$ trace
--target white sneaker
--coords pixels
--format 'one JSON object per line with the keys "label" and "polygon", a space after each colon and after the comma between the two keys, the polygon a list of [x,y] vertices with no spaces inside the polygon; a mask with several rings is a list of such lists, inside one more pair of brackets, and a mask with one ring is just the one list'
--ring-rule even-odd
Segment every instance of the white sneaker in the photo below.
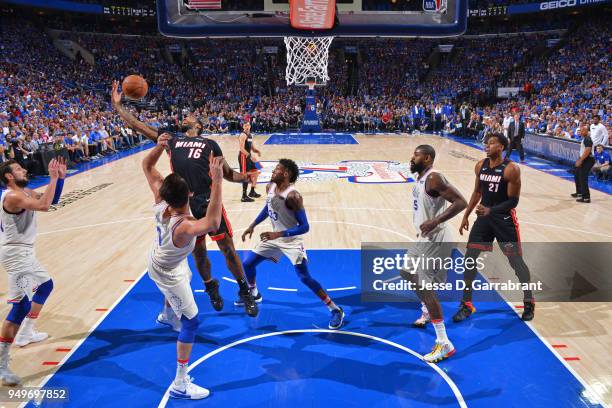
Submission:
{"label": "white sneaker", "polygon": [[449,341],[441,343],[437,341],[436,342],[431,352],[423,356],[423,360],[432,363],[438,362],[448,358],[455,354],[455,349],[452,343]]}
{"label": "white sneaker", "polygon": [[39,342],[46,340],[50,336],[46,333],[42,332],[38,332],[33,329],[28,333],[18,333],[14,341],[15,346],[23,347],[29,344]]}
{"label": "white sneaker", "polygon": [[168,315],[162,311],[163,312],[160,312],[156,320],[158,323],[172,327],[173,331],[180,332],[182,325],[181,321],[178,319],[176,315],[172,313]]}
{"label": "white sneaker", "polygon": [[8,367],[8,362],[9,358],[7,355],[5,361],[0,361],[0,378],[2,385],[7,386],[16,386],[21,383],[21,379],[11,371]]}
{"label": "white sneaker", "polygon": [[210,395],[210,391],[191,382],[194,379],[191,377],[187,377],[184,382],[178,384],[174,380],[169,392],[169,396],[172,398],[197,400],[205,398]]}

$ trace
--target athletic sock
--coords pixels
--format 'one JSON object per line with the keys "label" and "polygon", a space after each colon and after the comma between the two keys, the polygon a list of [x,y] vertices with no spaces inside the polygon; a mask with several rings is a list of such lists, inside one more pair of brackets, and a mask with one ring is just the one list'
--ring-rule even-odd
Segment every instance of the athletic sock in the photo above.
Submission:
{"label": "athletic sock", "polygon": [[13,342],[13,338],[6,338],[0,337],[0,366],[2,366],[5,362],[8,363],[8,360],[9,350]]}
{"label": "athletic sock", "polygon": [[323,299],[322,299],[323,301],[326,305],[328,307],[329,311],[338,310],[339,310],[339,308],[333,301],[330,297],[326,295],[327,296]]}
{"label": "athletic sock", "polygon": [[177,367],[175,379],[175,383],[179,384],[184,383],[187,376],[188,364],[189,360],[184,360],[178,359],[177,362]]}
{"label": "athletic sock", "polygon": [[447,336],[443,319],[432,319],[432,323],[434,327],[436,334],[437,342],[442,343],[450,342]]}
{"label": "athletic sock", "polygon": [[243,195],[244,198],[245,196],[246,198],[247,194],[248,183],[242,183]]}
{"label": "athletic sock", "polygon": [[256,188],[252,186],[250,192],[251,193],[256,193],[255,189]]}
{"label": "athletic sock", "polygon": [[253,297],[257,297],[259,294],[259,292],[256,286],[254,285],[252,286],[250,286],[250,292]]}
{"label": "athletic sock", "polygon": [[28,334],[32,333],[34,325],[38,317],[38,314],[35,314],[29,313],[22,323],[20,329],[20,333],[27,334]]}

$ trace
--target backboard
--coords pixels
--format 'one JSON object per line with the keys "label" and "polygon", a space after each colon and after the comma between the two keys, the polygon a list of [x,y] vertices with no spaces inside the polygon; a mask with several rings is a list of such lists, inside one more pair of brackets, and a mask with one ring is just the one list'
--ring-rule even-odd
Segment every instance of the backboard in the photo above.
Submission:
{"label": "backboard", "polygon": [[[294,28],[291,23],[289,0],[157,0],[159,32],[167,36],[189,38],[220,37],[271,37],[304,36],[361,37],[444,37],[461,35],[465,30],[467,22],[467,0],[397,0],[395,3],[389,0],[336,0],[335,24],[332,29],[314,31]],[[315,3],[322,0],[305,0],[306,3]]]}

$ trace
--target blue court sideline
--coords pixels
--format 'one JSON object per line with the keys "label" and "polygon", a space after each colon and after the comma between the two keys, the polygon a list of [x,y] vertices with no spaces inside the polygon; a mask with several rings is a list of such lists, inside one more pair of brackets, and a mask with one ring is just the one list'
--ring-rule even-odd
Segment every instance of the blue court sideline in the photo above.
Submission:
{"label": "blue court sideline", "polygon": [[290,132],[288,133],[274,133],[263,143],[267,145],[272,144],[285,144],[283,145],[292,144],[358,144],[357,140],[349,133],[335,133],[331,132],[309,133]]}
{"label": "blue court sideline", "polygon": [[[279,265],[263,262],[258,271],[258,285],[264,297],[259,316],[254,320],[232,306],[238,286],[227,280],[221,280],[221,290],[225,300],[224,312],[213,312],[205,293],[196,292],[201,324],[193,351],[191,374],[197,383],[210,389],[211,397],[201,401],[168,401],[167,406],[198,407],[357,407],[435,406],[504,407],[594,407],[583,394],[584,387],[505,302],[475,303],[479,311],[462,325],[449,322],[456,304],[444,304],[448,333],[458,353],[435,368],[421,361],[416,355],[430,351],[435,335],[432,327],[422,330],[410,328],[410,324],[420,312],[415,303],[360,303],[360,250],[310,250],[311,273],[328,289],[339,289],[328,293],[348,312],[344,333],[327,333],[328,311],[314,295],[301,284],[288,261],[284,259]],[[145,274],[126,296],[48,382],[46,386],[70,388],[70,407],[157,407],[175,374],[176,333],[155,323],[163,297]],[[210,251],[211,261],[218,278],[230,277],[219,251]],[[203,285],[196,272],[193,281],[194,290],[203,290]],[[287,289],[298,291],[273,290],[268,287]],[[293,330],[302,332],[279,333]]]}

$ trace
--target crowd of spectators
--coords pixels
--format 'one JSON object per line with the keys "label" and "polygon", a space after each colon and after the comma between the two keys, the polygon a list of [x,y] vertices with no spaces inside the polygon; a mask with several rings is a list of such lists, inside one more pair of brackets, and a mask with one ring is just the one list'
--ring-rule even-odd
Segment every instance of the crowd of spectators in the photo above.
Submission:
{"label": "crowd of spectators", "polygon": [[[144,139],[126,127],[109,106],[108,91],[111,81],[133,73],[143,74],[150,86],[148,101],[157,109],[136,111],[141,119],[157,126],[168,126],[184,108],[195,112],[202,118],[207,132],[236,132],[248,120],[256,133],[299,128],[304,107],[304,89],[286,86],[284,79],[285,61],[282,42],[270,40],[203,40],[194,42],[166,39],[156,36],[132,36],[91,33],[63,32],[58,38],[76,42],[93,55],[93,66],[80,57],[73,60],[60,53],[47,33],[28,21],[12,19],[0,20],[0,159],[15,158],[34,174],[44,172],[43,151],[65,149],[73,162],[93,160],[142,143]],[[330,81],[319,89],[317,108],[324,128],[342,131],[443,131],[476,136],[501,127],[503,119],[512,112],[519,112],[529,130],[567,138],[576,138],[579,124],[590,123],[597,114],[608,128],[612,119],[609,96],[610,84],[611,30],[604,17],[585,24],[544,58],[531,58],[530,51],[558,35],[535,34],[504,37],[463,38],[454,40],[422,40],[377,39],[349,40],[358,50],[353,74],[348,73],[346,40],[336,43],[330,54]],[[500,84],[522,89],[520,97],[501,102],[461,106],[462,101],[489,92]],[[439,63],[429,67],[431,54],[441,44],[453,44],[452,53],[440,55]],[[278,47],[279,52],[266,52],[264,47]],[[357,87],[352,91],[346,90],[349,82]],[[176,52],[174,58],[168,50],[174,47]]]}

